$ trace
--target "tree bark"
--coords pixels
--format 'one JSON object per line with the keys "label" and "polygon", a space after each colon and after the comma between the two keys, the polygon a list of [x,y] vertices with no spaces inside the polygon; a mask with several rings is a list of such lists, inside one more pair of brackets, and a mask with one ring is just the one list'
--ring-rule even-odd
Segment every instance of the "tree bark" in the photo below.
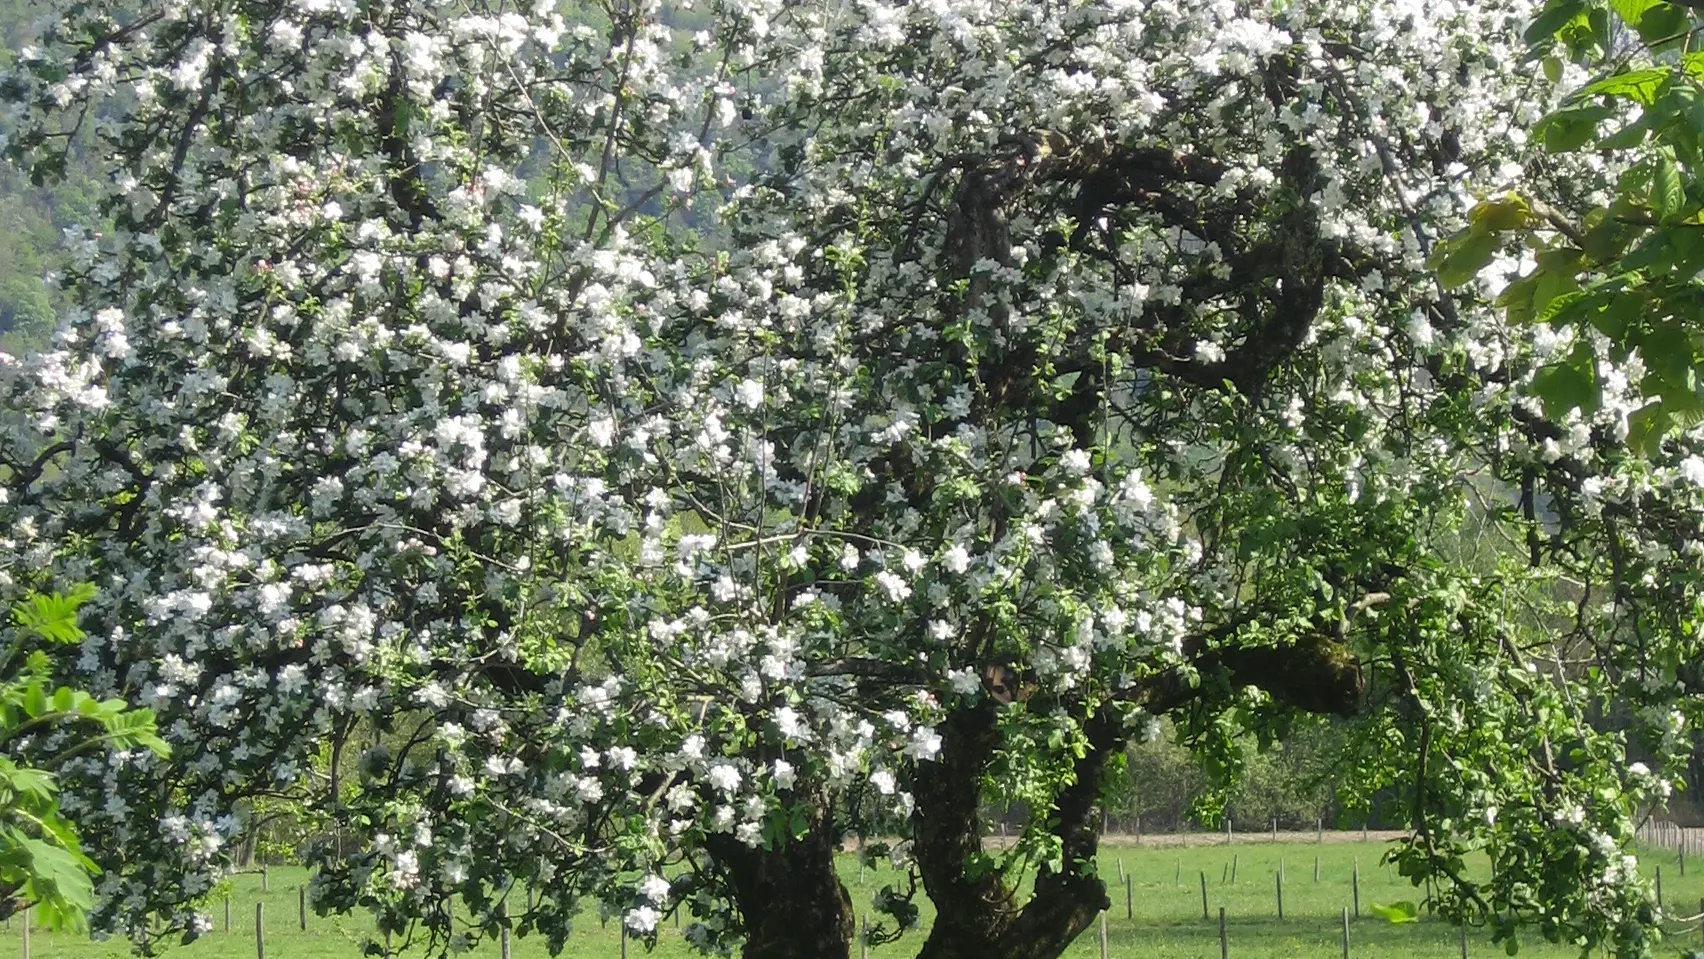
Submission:
{"label": "tree bark", "polygon": [[1016,913],[1012,893],[995,873],[971,876],[967,862],[981,851],[980,803],[982,777],[997,745],[996,704],[986,695],[973,705],[953,711],[942,726],[943,748],[934,762],[918,764],[910,786],[916,803],[912,821],[913,852],[926,894],[936,907],[937,918],[918,956],[933,959],[952,957],[997,956],[996,944]]}
{"label": "tree bark", "polygon": [[741,956],[748,959],[849,959],[855,931],[855,919],[851,898],[835,872],[835,837],[826,803],[818,796],[814,802],[808,799],[808,825],[804,836],[772,851],[750,847],[728,835],[712,836],[708,844],[710,853],[725,872],[745,926],[747,938]]}

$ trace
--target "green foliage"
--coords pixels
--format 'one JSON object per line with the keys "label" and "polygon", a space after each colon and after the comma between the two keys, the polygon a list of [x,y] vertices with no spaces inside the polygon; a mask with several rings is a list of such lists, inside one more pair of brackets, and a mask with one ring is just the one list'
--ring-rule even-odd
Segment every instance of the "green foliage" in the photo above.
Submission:
{"label": "green foliage", "polygon": [[[1532,195],[1483,200],[1470,226],[1438,245],[1432,261],[1445,287],[1462,286],[1480,273],[1499,252],[1520,242],[1535,255],[1536,267],[1508,287],[1498,301],[1513,321],[1599,332],[1609,340],[1609,360],[1619,363],[1637,351],[1647,366],[1634,394],[1643,404],[1628,416],[1627,444],[1635,453],[1654,453],[1664,438],[1704,420],[1704,396],[1694,372],[1703,358],[1704,319],[1695,278],[1704,267],[1704,193],[1697,184],[1704,165],[1704,52],[1697,51],[1697,23],[1687,5],[1651,0],[1550,0],[1525,34],[1532,57],[1554,81],[1567,60],[1597,75],[1532,127],[1532,135],[1552,154],[1594,153],[1624,171],[1609,202],[1561,210]],[[1582,339],[1580,347],[1538,370],[1532,386],[1551,418],[1575,409],[1588,416],[1600,406],[1597,357]]]}
{"label": "green foliage", "polygon": [[1130,746],[1120,767],[1109,774],[1105,799],[1109,815],[1116,817],[1127,831],[1139,815],[1148,831],[1181,831],[1191,823],[1222,823],[1221,815],[1229,818],[1237,831],[1266,830],[1275,819],[1284,829],[1312,829],[1320,819],[1330,829],[1337,819],[1334,796],[1341,779],[1337,763],[1344,745],[1344,731],[1335,724],[1319,721],[1296,726],[1283,738],[1262,751],[1250,736],[1231,741],[1230,764],[1210,769],[1197,754],[1180,741],[1171,723],[1162,723],[1162,733],[1150,741]]}
{"label": "green foliage", "polygon": [[83,584],[67,593],[29,596],[13,609],[14,632],[0,662],[6,668],[0,682],[0,888],[33,904],[41,920],[52,927],[80,928],[94,901],[92,880],[99,868],[83,853],[75,826],[60,814],[54,768],[70,757],[98,748],[125,750],[142,748],[164,757],[170,749],[157,734],[151,710],[130,708],[122,699],[98,699],[82,691],[53,684],[49,659],[41,647],[77,643],[84,637],[77,623],[78,609],[95,596],[93,588]]}

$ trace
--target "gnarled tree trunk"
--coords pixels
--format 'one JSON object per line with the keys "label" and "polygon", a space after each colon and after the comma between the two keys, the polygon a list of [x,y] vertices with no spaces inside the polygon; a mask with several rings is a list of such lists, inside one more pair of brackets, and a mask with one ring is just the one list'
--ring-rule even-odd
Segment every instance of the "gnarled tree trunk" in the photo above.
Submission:
{"label": "gnarled tree trunk", "polygon": [[820,796],[810,805],[805,835],[773,850],[749,847],[728,835],[712,836],[709,845],[711,854],[727,874],[748,934],[741,957],[752,959],[849,959],[856,924],[851,899],[835,871],[836,840],[825,801]]}

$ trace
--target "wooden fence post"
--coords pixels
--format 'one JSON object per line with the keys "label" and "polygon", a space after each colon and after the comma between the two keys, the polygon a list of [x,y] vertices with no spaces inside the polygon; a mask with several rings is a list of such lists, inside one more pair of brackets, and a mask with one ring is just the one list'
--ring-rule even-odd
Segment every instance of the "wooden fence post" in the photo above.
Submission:
{"label": "wooden fence post", "polygon": [[1275,875],[1276,883],[1276,891],[1277,913],[1278,919],[1282,922],[1283,916],[1283,872],[1281,866]]}
{"label": "wooden fence post", "polygon": [[306,885],[298,885],[298,901],[299,929],[304,932],[306,931]]}
{"label": "wooden fence post", "polygon": [[1133,883],[1131,877],[1127,876],[1125,882],[1127,920],[1133,920]]}
{"label": "wooden fence post", "polygon": [[1348,907],[1344,907],[1342,911],[1342,949],[1343,959],[1350,959],[1350,919]]}
{"label": "wooden fence post", "polygon": [[1219,937],[1221,949],[1221,959],[1228,959],[1228,941],[1226,923],[1226,914],[1224,906],[1219,908]]}
{"label": "wooden fence post", "polygon": [[264,936],[264,901],[256,901],[255,922],[257,959],[265,959]]}
{"label": "wooden fence post", "polygon": [[1234,885],[1237,880],[1238,854],[1233,854],[1230,879],[1230,883]]}
{"label": "wooden fence post", "polygon": [[1102,910],[1099,915],[1099,939],[1100,955],[1101,959],[1108,959],[1108,941],[1107,914],[1105,910]]}
{"label": "wooden fence post", "polygon": [[1207,894],[1207,888],[1205,878],[1205,871],[1200,871],[1200,887],[1203,911],[1203,917],[1204,921],[1209,918]]}

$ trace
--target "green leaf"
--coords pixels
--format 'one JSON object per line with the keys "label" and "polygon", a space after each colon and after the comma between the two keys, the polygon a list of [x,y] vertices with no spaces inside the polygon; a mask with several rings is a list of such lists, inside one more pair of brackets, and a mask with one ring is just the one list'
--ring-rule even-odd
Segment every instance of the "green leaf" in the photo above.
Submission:
{"label": "green leaf", "polygon": [[1584,0],[1551,0],[1527,28],[1523,35],[1524,42],[1530,47],[1545,46],[1552,41],[1556,32],[1586,9]]}
{"label": "green leaf", "polygon": [[1636,29],[1647,11],[1660,4],[1663,0],[1610,0],[1610,8],[1625,22]]}
{"label": "green leaf", "polygon": [[1542,119],[1535,125],[1534,132],[1542,141],[1546,150],[1553,153],[1571,152],[1597,139],[1597,128],[1600,122],[1613,114],[1609,107],[1599,104],[1593,104],[1557,110]]}
{"label": "green leaf", "polygon": [[77,624],[77,610],[95,595],[94,586],[82,584],[67,593],[39,594],[31,596],[14,608],[14,621],[24,630],[48,642],[59,644],[68,644],[81,641],[85,636]]}
{"label": "green leaf", "polygon": [[1578,408],[1584,416],[1595,412],[1599,404],[1599,394],[1594,356],[1589,346],[1581,344],[1564,361],[1544,367],[1534,376],[1533,389],[1543,404],[1546,416],[1554,420],[1561,420],[1573,409]]}
{"label": "green leaf", "polygon": [[1630,21],[1630,25],[1634,26],[1642,41],[1651,47],[1654,52],[1661,53],[1672,49],[1681,43],[1690,25],[1690,17],[1686,9],[1673,3],[1655,2],[1647,5],[1636,23]]}
{"label": "green leaf", "polygon": [[93,907],[93,886],[89,873],[69,850],[27,836],[21,838],[20,844],[29,861],[29,868],[33,875],[30,885],[36,886],[41,892],[55,896],[74,909],[85,912]]}
{"label": "green leaf", "polygon": [[1601,150],[1624,150],[1636,147],[1643,143],[1650,130],[1649,116],[1645,115],[1614,132],[1599,139],[1594,148]]}
{"label": "green leaf", "polygon": [[30,683],[25,692],[23,705],[27,715],[32,718],[39,717],[48,712],[49,705],[44,684],[38,681]]}
{"label": "green leaf", "polygon": [[1413,902],[1405,901],[1400,901],[1387,906],[1374,903],[1370,904],[1369,908],[1373,915],[1393,924],[1417,923],[1419,919],[1419,909]]}
{"label": "green leaf", "polygon": [[1629,100],[1647,106],[1655,102],[1670,75],[1670,71],[1658,68],[1648,68],[1614,75],[1596,81],[1581,89],[1577,96],[1606,96]]}
{"label": "green leaf", "polygon": [[1480,201],[1469,212],[1470,231],[1503,232],[1523,229],[1530,221],[1531,209],[1526,199],[1511,193],[1499,198]]}
{"label": "green leaf", "polygon": [[10,761],[5,761],[0,767],[0,779],[17,797],[29,800],[32,807],[41,808],[52,802],[56,794],[56,788],[52,775],[44,771],[18,766]]}
{"label": "green leaf", "polygon": [[1495,256],[1503,242],[1502,237],[1484,230],[1472,229],[1463,234],[1439,245],[1434,252],[1435,267],[1440,283],[1447,288],[1459,287],[1472,280]]}
{"label": "green leaf", "polygon": [[1679,214],[1685,207],[1685,190],[1679,166],[1673,159],[1667,156],[1660,156],[1656,163],[1651,194],[1651,204],[1654,212],[1659,219],[1666,220]]}
{"label": "green leaf", "polygon": [[1662,439],[1676,424],[1664,409],[1660,401],[1653,401],[1629,414],[1627,443],[1630,450],[1641,455],[1650,456],[1659,452]]}

